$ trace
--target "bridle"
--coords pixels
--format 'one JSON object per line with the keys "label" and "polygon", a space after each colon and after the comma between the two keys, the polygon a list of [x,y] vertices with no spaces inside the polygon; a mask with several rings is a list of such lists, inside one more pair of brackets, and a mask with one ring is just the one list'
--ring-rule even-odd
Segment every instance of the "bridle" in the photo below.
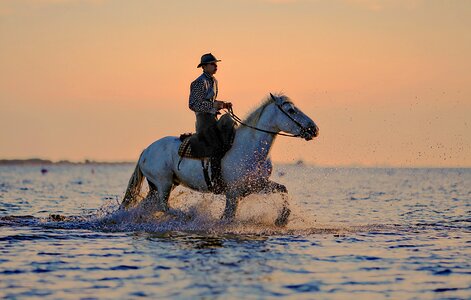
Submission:
{"label": "bridle", "polygon": [[[302,135],[298,134],[296,135],[279,132],[277,132],[266,130],[259,128],[243,123],[243,122],[238,116],[234,114],[232,108],[227,108],[228,113],[230,114],[233,119],[233,120],[242,125],[256,130],[259,131],[275,135],[278,135],[290,137],[299,137]],[[273,99],[275,104],[282,113],[284,114],[292,121],[298,126],[301,128],[301,132],[305,131],[307,129],[303,126],[296,120],[285,111],[283,110],[282,106],[287,103],[290,103],[286,101],[280,104],[276,104],[276,99],[273,94],[270,93],[271,98]]]}

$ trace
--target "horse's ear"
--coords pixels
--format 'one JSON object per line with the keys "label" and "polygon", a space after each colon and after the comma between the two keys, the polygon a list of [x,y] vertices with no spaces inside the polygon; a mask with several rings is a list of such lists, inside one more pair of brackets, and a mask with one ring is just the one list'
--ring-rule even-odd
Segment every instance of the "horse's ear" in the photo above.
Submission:
{"label": "horse's ear", "polygon": [[280,105],[282,100],[281,99],[281,98],[274,96],[271,92],[270,95],[275,104]]}

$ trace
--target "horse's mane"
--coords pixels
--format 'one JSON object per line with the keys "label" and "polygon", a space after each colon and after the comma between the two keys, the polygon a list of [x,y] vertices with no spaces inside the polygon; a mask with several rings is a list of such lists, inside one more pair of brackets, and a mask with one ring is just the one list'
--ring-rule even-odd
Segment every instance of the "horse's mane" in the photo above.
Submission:
{"label": "horse's mane", "polygon": [[[248,115],[243,122],[248,125],[255,126],[258,122],[265,108],[270,104],[274,102],[274,101],[270,95],[268,95],[261,103],[261,104],[251,112]],[[287,101],[291,102],[290,98],[282,93],[275,93],[274,96],[276,97],[280,97]]]}

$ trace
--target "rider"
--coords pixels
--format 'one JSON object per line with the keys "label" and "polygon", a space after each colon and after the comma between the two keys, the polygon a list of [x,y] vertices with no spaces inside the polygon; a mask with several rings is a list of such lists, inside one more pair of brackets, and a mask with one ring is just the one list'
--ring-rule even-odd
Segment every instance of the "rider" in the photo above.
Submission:
{"label": "rider", "polygon": [[196,68],[202,67],[203,73],[195,80],[190,85],[189,108],[195,112],[196,116],[196,133],[200,133],[204,131],[209,127],[217,123],[217,115],[220,114],[219,110],[232,107],[232,103],[216,100],[218,92],[218,82],[214,76],[217,71],[217,63],[221,60],[217,60],[215,56],[210,53],[202,55],[200,64]]}
{"label": "rider", "polygon": [[204,73],[191,83],[189,101],[189,108],[195,112],[196,116],[196,134],[190,141],[193,154],[204,157],[210,157],[211,163],[212,182],[207,185],[214,193],[221,193],[224,189],[224,183],[221,174],[221,160],[226,151],[230,148],[234,134],[234,122],[229,114],[225,114],[218,120],[217,115],[220,114],[219,110],[232,108],[232,103],[223,101],[216,100],[218,92],[218,83],[214,75],[217,71],[217,62],[219,62],[214,55],[209,53],[202,55],[200,63],[197,68],[202,67]]}

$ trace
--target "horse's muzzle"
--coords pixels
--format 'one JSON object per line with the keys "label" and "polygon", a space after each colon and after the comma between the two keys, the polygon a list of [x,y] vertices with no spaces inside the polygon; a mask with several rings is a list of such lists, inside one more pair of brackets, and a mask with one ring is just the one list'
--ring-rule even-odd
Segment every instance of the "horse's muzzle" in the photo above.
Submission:
{"label": "horse's muzzle", "polygon": [[315,125],[308,127],[302,129],[300,135],[303,138],[307,141],[311,140],[319,135],[319,128]]}

